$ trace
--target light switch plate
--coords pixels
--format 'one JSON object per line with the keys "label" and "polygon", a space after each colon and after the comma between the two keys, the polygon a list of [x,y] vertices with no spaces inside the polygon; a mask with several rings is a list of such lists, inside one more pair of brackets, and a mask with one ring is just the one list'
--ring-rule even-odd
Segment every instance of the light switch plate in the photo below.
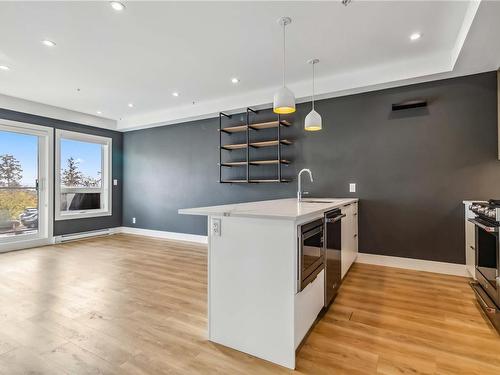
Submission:
{"label": "light switch plate", "polygon": [[356,183],[350,183],[349,186],[349,192],[356,192]]}
{"label": "light switch plate", "polygon": [[135,224],[136,224],[136,219],[134,216],[132,219],[132,223]]}
{"label": "light switch plate", "polygon": [[118,180],[117,179],[113,179],[113,185],[116,186],[118,185]]}
{"label": "light switch plate", "polygon": [[221,219],[219,218],[213,218],[211,223],[212,233],[215,236],[221,236]]}

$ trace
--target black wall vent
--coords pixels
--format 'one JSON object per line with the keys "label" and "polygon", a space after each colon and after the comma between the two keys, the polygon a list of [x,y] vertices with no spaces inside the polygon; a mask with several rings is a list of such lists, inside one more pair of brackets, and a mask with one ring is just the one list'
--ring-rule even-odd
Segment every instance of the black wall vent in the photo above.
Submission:
{"label": "black wall vent", "polygon": [[422,99],[418,99],[416,100],[410,100],[398,103],[392,104],[392,111],[396,111],[414,108],[425,107],[427,106],[427,100]]}

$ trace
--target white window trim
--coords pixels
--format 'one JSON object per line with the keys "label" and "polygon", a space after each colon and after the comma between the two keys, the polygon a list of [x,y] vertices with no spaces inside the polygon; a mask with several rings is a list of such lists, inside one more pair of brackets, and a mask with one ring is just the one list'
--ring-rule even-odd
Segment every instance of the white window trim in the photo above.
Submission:
{"label": "white window trim", "polygon": [[26,123],[0,119],[0,130],[25,134],[40,136],[38,145],[39,150],[42,155],[38,162],[39,184],[39,197],[44,204],[39,204],[39,226],[37,235],[27,235],[20,238],[16,236],[11,238],[2,240],[0,244],[0,252],[9,251],[50,244],[53,240],[53,188],[52,184],[53,178],[53,143],[54,141],[52,128]]}
{"label": "white window trim", "polygon": [[[55,152],[55,221],[108,216],[112,216],[112,140],[111,138],[70,131],[64,130],[56,129]],[[102,172],[102,188],[61,188],[61,138],[79,141],[99,144],[105,146],[102,151],[102,164],[101,168]],[[68,213],[62,213],[60,209],[61,205],[61,191],[74,190],[89,192],[102,192],[108,200],[104,200],[104,207],[100,209],[90,210],[73,211]]]}

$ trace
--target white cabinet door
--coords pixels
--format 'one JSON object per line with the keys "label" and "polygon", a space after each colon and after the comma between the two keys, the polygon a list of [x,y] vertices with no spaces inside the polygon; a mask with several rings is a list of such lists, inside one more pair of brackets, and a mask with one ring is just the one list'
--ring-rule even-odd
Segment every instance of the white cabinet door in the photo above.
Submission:
{"label": "white cabinet door", "polygon": [[354,203],[350,206],[352,206],[352,215],[353,213],[352,220],[353,242],[352,248],[353,252],[353,264],[356,260],[358,255],[358,204]]}
{"label": "white cabinet door", "polygon": [[342,248],[341,249],[341,274],[343,279],[353,262],[354,246],[353,242],[354,238],[353,227],[353,218],[352,205],[348,205],[343,207],[342,208],[342,213],[346,215],[342,220],[341,232],[342,236],[341,241]]}
{"label": "white cabinet door", "polygon": [[475,247],[475,227],[472,223],[467,220],[469,215],[468,214],[468,207],[466,207],[465,228],[465,247],[466,263],[466,267],[471,277],[475,278],[475,254],[476,256]]}

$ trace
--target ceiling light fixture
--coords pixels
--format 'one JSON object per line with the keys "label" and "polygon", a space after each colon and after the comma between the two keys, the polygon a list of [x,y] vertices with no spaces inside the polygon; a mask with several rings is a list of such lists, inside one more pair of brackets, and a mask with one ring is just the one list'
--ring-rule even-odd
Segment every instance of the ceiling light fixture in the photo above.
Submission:
{"label": "ceiling light fixture", "polygon": [[235,77],[236,78],[232,78],[231,81],[233,84],[236,84],[240,82],[240,80],[239,79]]}
{"label": "ceiling light fixture", "polygon": [[133,108],[134,106],[134,104],[133,103],[129,103],[128,106],[129,108]]}
{"label": "ceiling light fixture", "polygon": [[319,59],[312,59],[307,61],[308,63],[312,65],[312,109],[310,113],[306,116],[304,126],[305,131],[318,131],[322,129],[322,119],[319,113],[315,111],[315,64],[319,63]]}
{"label": "ceiling light fixture", "polygon": [[99,115],[103,114],[102,113],[102,111],[97,111],[96,113]]}
{"label": "ceiling light fixture", "polygon": [[410,35],[410,40],[415,41],[421,38],[421,34],[417,32]]}
{"label": "ceiling light fixture", "polygon": [[56,43],[50,40],[46,39],[47,40],[42,40],[42,44],[46,45],[44,46],[52,47],[56,46]]}
{"label": "ceiling light fixture", "polygon": [[110,4],[113,9],[117,11],[122,11],[126,8],[124,4],[118,1],[111,1]]}
{"label": "ceiling light fixture", "polygon": [[275,93],[273,103],[273,111],[278,114],[288,114],[292,113],[296,111],[295,98],[293,92],[289,90],[286,86],[285,75],[286,69],[285,48],[286,50],[285,27],[293,21],[290,17],[281,17],[277,22],[283,27],[283,86]]}
{"label": "ceiling light fixture", "polygon": [[0,65],[0,70],[7,71],[11,69],[9,67],[4,65]]}
{"label": "ceiling light fixture", "polygon": [[175,97],[178,97],[179,95],[179,93],[178,92],[174,92],[171,94]]}

